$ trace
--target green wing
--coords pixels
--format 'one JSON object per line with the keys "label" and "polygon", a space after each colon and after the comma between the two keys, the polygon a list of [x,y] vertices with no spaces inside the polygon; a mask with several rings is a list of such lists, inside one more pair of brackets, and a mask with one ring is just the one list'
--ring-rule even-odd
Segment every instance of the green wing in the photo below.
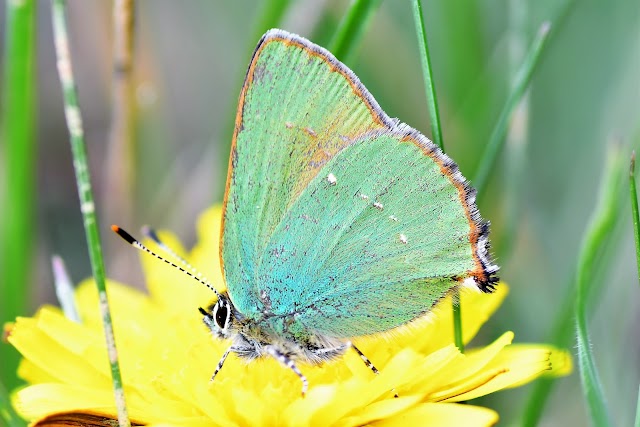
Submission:
{"label": "green wing", "polygon": [[274,315],[273,328],[302,337],[309,329],[336,337],[356,336],[394,328],[423,314],[450,289],[470,277],[482,289],[491,289],[497,268],[490,261],[487,249],[488,227],[481,220],[474,203],[474,195],[452,161],[415,130],[388,118],[353,73],[326,51],[305,39],[274,29],[265,35],[255,51],[241,94],[225,201],[221,255],[229,294],[238,310],[254,319]]}

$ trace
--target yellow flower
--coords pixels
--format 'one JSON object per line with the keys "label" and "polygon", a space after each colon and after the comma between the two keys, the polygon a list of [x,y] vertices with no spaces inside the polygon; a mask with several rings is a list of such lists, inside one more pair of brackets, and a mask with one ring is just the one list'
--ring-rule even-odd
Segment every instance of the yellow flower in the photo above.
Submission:
{"label": "yellow flower", "polygon": [[[365,366],[355,352],[349,352],[340,360],[317,367],[299,365],[311,384],[307,397],[301,397],[299,378],[269,357],[246,364],[232,355],[213,383],[208,380],[229,343],[212,339],[196,308],[209,305],[212,295],[208,289],[151,257],[142,256],[149,295],[114,282],[108,283],[109,293],[129,415],[135,423],[178,426],[235,425],[431,425],[460,425],[487,426],[497,423],[498,415],[490,409],[457,403],[528,382],[542,375],[565,375],[571,371],[571,360],[566,352],[544,345],[512,345],[513,333],[507,331],[490,345],[460,353],[452,342],[451,301],[447,299],[425,318],[413,323],[396,334],[368,337],[356,341],[358,346],[381,371],[377,377]],[[9,341],[24,355],[18,374],[30,384],[14,393],[13,402],[19,413],[36,424],[45,421],[115,419],[115,409],[109,368],[98,310],[97,294],[91,282],[79,285],[76,296],[82,324],[71,322],[56,308],[43,306],[33,318],[19,318],[10,330]],[[219,235],[220,209],[215,207],[204,214],[199,224],[200,242],[187,257],[217,285],[222,283],[217,254]],[[469,342],[507,294],[507,285],[501,284],[493,295],[467,291],[462,293],[464,341]],[[163,233],[163,239],[184,254],[175,238]]]}

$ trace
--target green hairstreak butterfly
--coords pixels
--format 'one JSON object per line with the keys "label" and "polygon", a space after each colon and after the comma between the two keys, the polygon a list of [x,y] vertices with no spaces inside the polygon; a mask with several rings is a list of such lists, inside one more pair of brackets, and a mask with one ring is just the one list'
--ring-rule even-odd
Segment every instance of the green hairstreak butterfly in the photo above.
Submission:
{"label": "green hairstreak butterfly", "polygon": [[489,255],[488,224],[482,220],[475,204],[475,192],[459,171],[457,165],[427,138],[409,126],[387,116],[352,71],[324,49],[299,36],[277,29],[265,33],[255,50],[240,94],[225,194],[220,251],[220,258],[227,289],[208,310],[199,309],[214,336],[232,341],[215,370],[214,378],[231,351],[247,360],[270,355],[295,372],[302,381],[303,395],[309,384],[294,362],[299,361],[315,364],[338,358],[352,347],[375,373],[375,366],[350,342],[351,338],[391,330],[427,314],[438,301],[462,285],[470,285],[488,293],[495,287],[497,268]]}

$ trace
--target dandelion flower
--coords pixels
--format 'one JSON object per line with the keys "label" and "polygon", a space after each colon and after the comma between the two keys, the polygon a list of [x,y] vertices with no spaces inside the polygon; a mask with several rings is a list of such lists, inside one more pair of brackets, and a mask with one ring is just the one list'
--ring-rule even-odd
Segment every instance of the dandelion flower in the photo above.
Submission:
{"label": "dandelion flower", "polygon": [[[205,426],[334,425],[338,426],[373,425],[454,425],[487,426],[497,423],[498,414],[491,409],[456,403],[526,383],[542,375],[567,375],[571,369],[571,358],[566,352],[546,345],[512,345],[513,332],[506,332],[489,345],[460,353],[452,341],[451,299],[445,299],[427,316],[401,329],[396,333],[367,337],[354,341],[381,371],[375,376],[352,350],[340,359],[317,367],[299,364],[309,381],[310,388],[307,396],[301,398],[299,378],[269,357],[246,364],[232,354],[213,383],[209,378],[229,343],[212,339],[197,309],[210,303],[213,296],[209,290],[153,258],[144,255],[142,259],[149,295],[112,281],[108,286],[127,405],[132,422],[138,425]],[[18,412],[35,425],[60,424],[82,421],[96,425],[111,425],[116,413],[95,288],[89,280],[78,287],[76,297],[82,323],[70,322],[57,308],[44,306],[31,318],[18,318],[10,328],[8,340],[24,356],[17,373],[30,384],[13,394],[13,403]],[[188,254],[172,236],[162,233],[163,240],[198,267],[217,285],[223,283],[217,260],[221,209],[213,208],[205,213],[199,223],[199,244]],[[493,294],[462,291],[464,341],[468,343],[507,295],[507,285],[501,284]]]}

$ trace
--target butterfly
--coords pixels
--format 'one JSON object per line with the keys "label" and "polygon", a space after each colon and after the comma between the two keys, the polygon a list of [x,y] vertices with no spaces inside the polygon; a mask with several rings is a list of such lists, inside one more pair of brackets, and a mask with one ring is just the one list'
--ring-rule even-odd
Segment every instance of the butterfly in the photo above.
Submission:
{"label": "butterfly", "polygon": [[453,161],[416,129],[388,117],[354,73],[325,49],[297,35],[276,28],[263,35],[254,52],[240,93],[225,193],[219,256],[227,291],[221,293],[211,286],[218,299],[208,310],[200,309],[204,322],[214,336],[232,341],[213,372],[214,380],[230,352],[249,360],[265,356],[274,357],[301,379],[303,396],[309,383],[295,362],[317,365],[338,358],[352,348],[376,374],[377,369],[350,339],[395,329],[427,314],[437,302],[465,284],[489,293],[496,286],[498,267],[493,263],[489,251],[489,225],[481,217],[475,204],[475,192]]}

